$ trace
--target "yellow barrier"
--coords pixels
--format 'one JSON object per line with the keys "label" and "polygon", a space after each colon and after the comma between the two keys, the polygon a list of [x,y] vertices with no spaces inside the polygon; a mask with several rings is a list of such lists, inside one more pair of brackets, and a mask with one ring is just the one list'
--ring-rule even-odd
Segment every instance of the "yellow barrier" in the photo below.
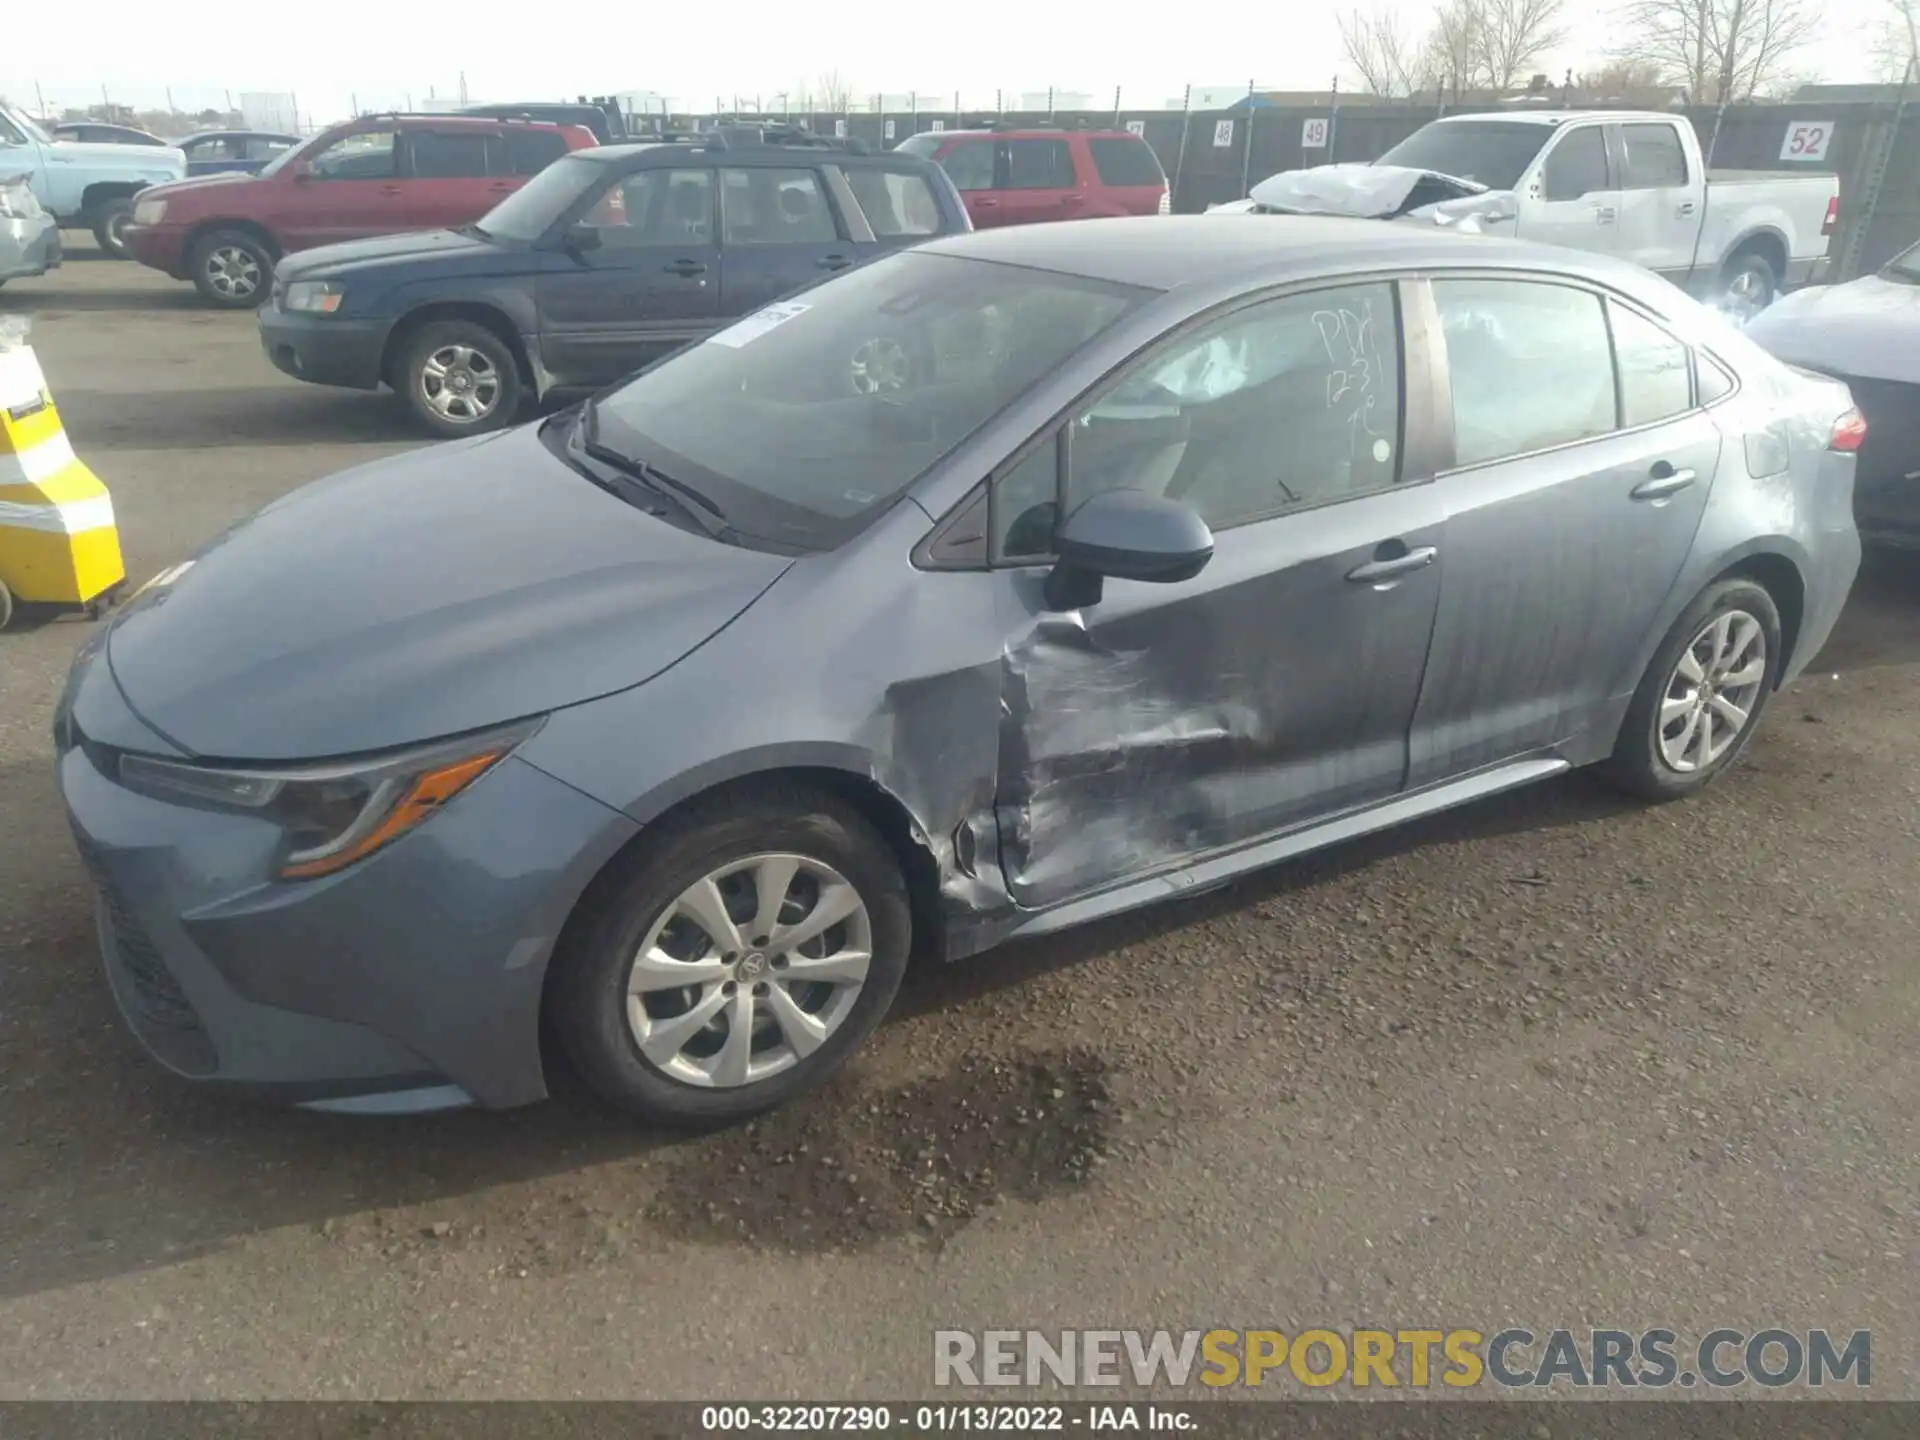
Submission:
{"label": "yellow barrier", "polygon": [[110,495],[104,485],[73,452],[32,347],[7,345],[0,337],[0,628],[4,628],[20,604],[97,613],[126,579]]}

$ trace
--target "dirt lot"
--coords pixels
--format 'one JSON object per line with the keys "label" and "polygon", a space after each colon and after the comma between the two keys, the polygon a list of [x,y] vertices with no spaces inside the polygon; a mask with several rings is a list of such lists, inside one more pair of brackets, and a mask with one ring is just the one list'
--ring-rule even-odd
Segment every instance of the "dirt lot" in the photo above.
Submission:
{"label": "dirt lot", "polygon": [[[1750,760],[1695,803],[1635,809],[1576,776],[1273,872],[1219,896],[911,979],[900,1012],[832,1092],[737,1133],[679,1143],[638,1131],[575,1097],[523,1111],[383,1123],[278,1111],[198,1093],[159,1072],[118,1026],[91,944],[89,900],[50,779],[49,711],[83,623],[0,637],[0,1396],[904,1396],[928,1392],[936,1326],[1608,1327],[1872,1329],[1876,1393],[1919,1396],[1920,1051],[1920,564],[1872,564],[1824,660],[1773,708]],[[187,286],[82,253],[51,278],[8,285],[0,309],[36,314],[36,343],[77,449],[112,487],[136,579],[183,557],[225,524],[308,479],[409,445],[388,400],[299,386],[266,365],[250,318],[199,310]]]}

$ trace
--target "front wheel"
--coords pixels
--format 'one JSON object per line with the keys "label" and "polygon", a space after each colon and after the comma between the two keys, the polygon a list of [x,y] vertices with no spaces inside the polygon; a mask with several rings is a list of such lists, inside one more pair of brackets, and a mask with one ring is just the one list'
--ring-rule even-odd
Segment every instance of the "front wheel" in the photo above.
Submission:
{"label": "front wheel", "polygon": [[275,262],[271,250],[259,236],[242,230],[218,230],[195,241],[189,256],[189,273],[200,295],[215,305],[230,309],[255,308],[268,297]]}
{"label": "front wheel", "polygon": [[450,438],[491,431],[513,423],[522,402],[522,385],[516,359],[508,345],[492,330],[467,320],[426,323],[405,345],[394,378],[399,393],[418,424],[434,435]]}
{"label": "front wheel", "polygon": [[134,202],[129,197],[106,201],[94,212],[92,228],[98,247],[111,258],[128,259],[129,253],[124,236],[125,227],[131,222]]}
{"label": "front wheel", "polygon": [[1780,616],[1768,591],[1746,579],[1728,579],[1709,587],[1681,616],[1655,654],[1629,708],[1613,755],[1599,767],[1600,774],[1619,789],[1652,800],[1677,799],[1697,792],[1733,763],[1750,741],[1784,664]]}
{"label": "front wheel", "polygon": [[879,1024],[901,984],[913,938],[907,889],[890,846],[860,814],[829,794],[799,786],[771,785],[698,804],[595,886],[567,952],[557,956],[551,1015],[562,1044],[587,1083],[606,1100],[644,1119],[681,1127],[707,1127],[737,1122],[786,1102],[831,1075]]}

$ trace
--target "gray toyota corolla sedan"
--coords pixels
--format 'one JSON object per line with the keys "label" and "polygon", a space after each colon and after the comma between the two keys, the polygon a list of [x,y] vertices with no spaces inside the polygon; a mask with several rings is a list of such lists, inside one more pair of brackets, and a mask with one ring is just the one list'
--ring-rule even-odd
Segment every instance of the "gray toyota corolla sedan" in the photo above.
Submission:
{"label": "gray toyota corolla sedan", "polygon": [[1362,221],[1301,219],[1275,227],[1154,218],[1002,229],[932,243],[825,281],[686,350],[567,415],[361,467],[289,495],[150,584],[80,655],[57,717],[60,786],[97,886],[107,974],[132,1029],[174,1071],[342,1111],[520,1104],[543,1096],[542,1021],[597,1090],[643,1116],[689,1125],[728,1121],[782,1102],[835,1070],[883,1018],[912,953],[942,960],[1215,885],[1288,856],[1584,765],[1654,800],[1694,792],[1738,757],[1769,698],[1826,640],[1859,564],[1850,488],[1863,426],[1843,385],[1789,371],[1662,280],[1597,256]]}

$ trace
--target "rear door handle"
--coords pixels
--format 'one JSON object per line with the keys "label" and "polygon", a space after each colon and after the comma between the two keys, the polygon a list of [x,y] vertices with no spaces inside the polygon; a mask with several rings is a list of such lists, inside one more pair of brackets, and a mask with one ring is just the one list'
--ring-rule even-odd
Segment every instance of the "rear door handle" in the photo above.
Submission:
{"label": "rear door handle", "polygon": [[999,203],[998,199],[991,197],[978,197],[971,200],[972,205],[982,208],[989,208],[996,207]]}
{"label": "rear door handle", "polygon": [[1598,207],[1595,212],[1597,223],[1602,224],[1612,224],[1616,218],[1616,210],[1612,207]]}
{"label": "rear door handle", "polygon": [[1696,471],[1690,468],[1676,470],[1664,461],[1656,464],[1649,478],[1633,488],[1629,495],[1636,500],[1656,500],[1668,497],[1691,486],[1697,478]]}
{"label": "rear door handle", "polygon": [[385,184],[380,187],[380,193],[387,195],[397,195],[403,193],[402,187],[397,184]]}
{"label": "rear door handle", "polygon": [[664,267],[667,272],[683,277],[692,277],[706,273],[707,267],[703,262],[687,259],[680,259],[669,263]]}
{"label": "rear door handle", "polygon": [[1435,546],[1420,546],[1400,555],[1366,562],[1348,572],[1345,578],[1354,583],[1376,584],[1429,566],[1436,560],[1438,552]]}
{"label": "rear door handle", "polygon": [[492,183],[488,188],[490,191],[499,192],[505,192],[510,191],[517,187],[511,182],[503,180]]}
{"label": "rear door handle", "polygon": [[846,268],[853,263],[852,257],[839,254],[832,254],[821,258],[816,262],[817,266],[826,270],[835,271]]}

